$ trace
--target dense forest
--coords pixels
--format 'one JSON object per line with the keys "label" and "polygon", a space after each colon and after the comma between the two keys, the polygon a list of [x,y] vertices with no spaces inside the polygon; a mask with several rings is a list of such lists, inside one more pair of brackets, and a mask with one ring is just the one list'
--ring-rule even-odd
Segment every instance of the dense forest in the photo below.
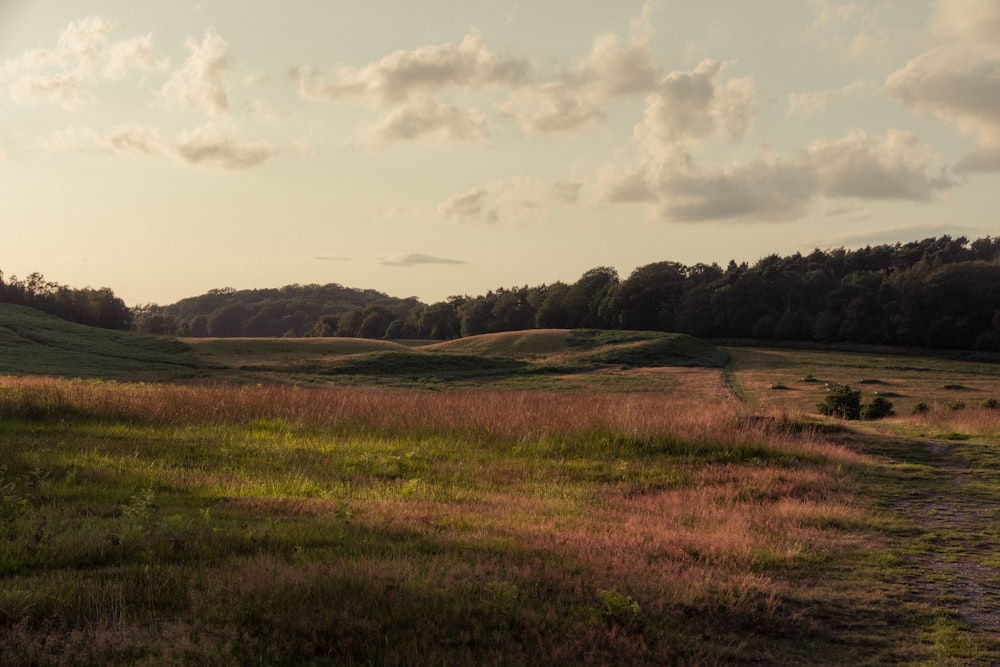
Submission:
{"label": "dense forest", "polygon": [[128,310],[110,290],[74,290],[49,283],[35,273],[25,281],[0,281],[0,299],[34,306],[78,322],[180,336],[339,336],[394,339],[448,339],[477,334],[537,328],[591,328],[672,331],[703,337],[835,343],[839,342],[1000,351],[1000,239],[943,236],[904,244],[870,246],[855,250],[838,249],[786,256],[770,255],[751,265],[744,263],[683,265],[669,260],[639,267],[623,280],[614,268],[600,267],[589,270],[575,282],[496,289],[479,296],[456,296],[428,305],[414,298],[398,299],[373,290],[359,290],[336,285],[292,285],[281,288],[249,290],[220,289],[167,306],[147,305]]}

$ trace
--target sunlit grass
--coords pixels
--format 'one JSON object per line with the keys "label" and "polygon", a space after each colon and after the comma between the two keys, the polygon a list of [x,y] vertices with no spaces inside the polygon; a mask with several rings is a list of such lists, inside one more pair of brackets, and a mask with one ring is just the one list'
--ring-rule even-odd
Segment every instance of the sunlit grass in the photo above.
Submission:
{"label": "sunlit grass", "polygon": [[[286,386],[192,387],[8,378],[0,383],[3,535],[0,540],[0,663],[43,664],[200,664],[333,662],[343,664],[726,664],[737,660],[799,665],[835,646],[845,665],[897,654],[908,625],[904,611],[885,603],[894,585],[880,578],[878,518],[853,493],[855,477],[875,462],[797,426],[781,414],[749,420],[738,405],[654,393],[422,392],[370,389],[305,389]],[[857,617],[882,626],[878,637],[855,625]]]}

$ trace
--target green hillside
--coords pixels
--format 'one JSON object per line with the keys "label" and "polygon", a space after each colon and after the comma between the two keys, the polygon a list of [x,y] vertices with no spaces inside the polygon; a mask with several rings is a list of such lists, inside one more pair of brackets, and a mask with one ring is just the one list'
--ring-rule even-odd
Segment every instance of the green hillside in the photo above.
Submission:
{"label": "green hillside", "polygon": [[393,343],[355,339],[224,339],[215,341],[187,340],[206,365],[275,380],[312,381],[316,380],[340,383],[413,384],[516,384],[520,386],[551,386],[567,376],[580,376],[632,369],[672,367],[721,367],[728,360],[728,355],[712,345],[686,335],[652,332],[577,330],[533,330],[474,336],[421,347],[409,347]]}
{"label": "green hillside", "polygon": [[144,334],[91,327],[72,323],[31,308],[9,304],[0,304],[0,375],[49,375],[66,377],[141,380],[173,379],[197,374],[200,364],[187,345],[177,340]]}

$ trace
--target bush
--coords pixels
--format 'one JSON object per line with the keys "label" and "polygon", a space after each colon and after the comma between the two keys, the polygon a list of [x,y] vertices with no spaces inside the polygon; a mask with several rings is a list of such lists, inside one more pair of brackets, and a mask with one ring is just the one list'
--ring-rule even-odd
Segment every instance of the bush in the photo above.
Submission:
{"label": "bush", "polygon": [[861,418],[861,392],[853,389],[848,385],[833,385],[828,388],[828,394],[821,403],[817,404],[817,408],[821,414],[842,419],[854,420]]}
{"label": "bush", "polygon": [[1000,400],[993,398],[989,398],[984,400],[982,404],[982,408],[986,409],[995,410],[1000,409]]}
{"label": "bush", "polygon": [[881,396],[876,396],[871,403],[862,407],[861,412],[861,418],[867,420],[873,420],[885,418],[894,414],[893,403],[887,399]]}
{"label": "bush", "polygon": [[930,406],[925,402],[920,402],[915,405],[913,412],[915,414],[925,414],[930,412]]}

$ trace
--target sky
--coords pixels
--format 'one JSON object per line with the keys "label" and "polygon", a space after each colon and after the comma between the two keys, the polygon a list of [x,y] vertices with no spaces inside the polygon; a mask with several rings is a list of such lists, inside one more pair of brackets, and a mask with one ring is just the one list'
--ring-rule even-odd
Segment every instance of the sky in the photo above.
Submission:
{"label": "sky", "polygon": [[592,267],[613,266],[624,279],[637,267],[667,259],[685,264],[755,261],[768,255],[911,241],[945,234],[975,238],[1000,235],[1000,0],[646,0],[506,0],[289,0],[285,2],[106,0],[0,0],[0,268],[7,278],[41,272],[49,280],[75,287],[109,287],[129,305],[169,303],[225,286],[243,289],[334,283],[432,302],[502,287],[573,282]]}

